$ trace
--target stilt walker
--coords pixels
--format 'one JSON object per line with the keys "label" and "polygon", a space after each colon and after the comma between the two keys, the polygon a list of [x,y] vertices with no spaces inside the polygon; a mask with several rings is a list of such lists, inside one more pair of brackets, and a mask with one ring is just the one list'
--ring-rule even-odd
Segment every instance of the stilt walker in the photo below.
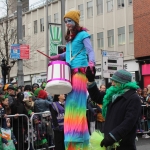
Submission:
{"label": "stilt walker", "polygon": [[71,68],[72,81],[72,90],[68,95],[66,100],[65,109],[64,125],[65,143],[65,149],[68,150],[87,150],[89,145],[89,134],[86,116],[87,94],[87,79],[85,73],[87,67],[90,66],[91,70],[95,63],[95,60],[94,53],[90,40],[90,36],[85,28],[79,26],[80,12],[78,11],[73,10],[65,14],[64,19],[67,29],[67,33],[65,37],[66,42],[66,52],[63,53],[59,55],[53,56],[51,56],[51,60],[65,60],[69,63]]}

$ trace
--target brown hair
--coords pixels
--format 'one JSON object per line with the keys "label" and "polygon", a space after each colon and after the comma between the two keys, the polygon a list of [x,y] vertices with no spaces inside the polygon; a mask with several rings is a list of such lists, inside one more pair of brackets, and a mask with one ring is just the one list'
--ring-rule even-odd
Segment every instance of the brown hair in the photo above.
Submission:
{"label": "brown hair", "polygon": [[65,38],[66,42],[72,41],[78,33],[82,31],[84,31],[88,30],[80,26],[76,23],[75,24],[75,25],[73,29],[73,33],[71,36],[70,33],[69,29],[67,29],[67,34],[66,32]]}
{"label": "brown hair", "polygon": [[11,109],[9,105],[7,106],[5,106],[2,102],[8,97],[2,96],[0,97],[0,101],[2,105],[5,110],[5,113],[8,115],[12,114],[11,113]]}

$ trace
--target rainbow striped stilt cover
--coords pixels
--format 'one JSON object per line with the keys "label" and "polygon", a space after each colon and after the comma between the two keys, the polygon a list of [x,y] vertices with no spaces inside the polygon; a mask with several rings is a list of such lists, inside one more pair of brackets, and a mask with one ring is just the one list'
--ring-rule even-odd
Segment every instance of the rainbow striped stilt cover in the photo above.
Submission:
{"label": "rainbow striped stilt cover", "polygon": [[65,142],[65,146],[66,150],[88,150],[89,142],[89,134],[86,116],[87,100],[87,84],[86,86],[87,81],[86,77],[84,74],[80,73],[77,73],[72,76],[72,91],[68,94],[65,105],[65,111],[64,126]]}

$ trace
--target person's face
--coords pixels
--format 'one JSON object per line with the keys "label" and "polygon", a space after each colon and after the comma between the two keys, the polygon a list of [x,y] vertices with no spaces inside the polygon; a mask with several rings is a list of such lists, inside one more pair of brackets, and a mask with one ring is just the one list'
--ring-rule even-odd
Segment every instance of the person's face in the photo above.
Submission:
{"label": "person's face", "polygon": [[105,92],[106,91],[106,87],[105,86],[101,86],[100,91]]}
{"label": "person's face", "polygon": [[116,84],[116,82],[112,80],[111,82],[112,84],[110,85],[115,86]]}
{"label": "person's face", "polygon": [[75,26],[75,22],[71,19],[69,18],[65,18],[65,19],[64,21],[66,26],[71,32],[74,26]]}
{"label": "person's face", "polygon": [[8,89],[8,94],[10,95],[14,95],[15,93],[15,91],[11,89]]}
{"label": "person's face", "polygon": [[142,90],[137,90],[138,95],[141,95],[142,94]]}
{"label": "person's face", "polygon": [[116,82],[112,80],[112,86],[120,86],[120,83]]}
{"label": "person's face", "polygon": [[143,97],[146,98],[147,97],[147,93],[145,92],[144,91]]}
{"label": "person's face", "polygon": [[147,88],[145,88],[144,87],[143,92],[147,92]]}
{"label": "person's face", "polygon": [[0,84],[0,88],[4,87],[2,86],[4,85]]}
{"label": "person's face", "polygon": [[65,96],[66,95],[62,94],[58,97],[61,102],[63,102],[65,100]]}
{"label": "person's face", "polygon": [[22,91],[24,91],[24,85],[22,88]]}
{"label": "person's face", "polygon": [[1,103],[5,106],[8,106],[8,98],[5,98],[5,100]]}
{"label": "person's face", "polygon": [[18,93],[21,92],[21,89],[18,89],[17,91]]}
{"label": "person's face", "polygon": [[36,87],[34,87],[33,90],[34,91],[38,88]]}
{"label": "person's face", "polygon": [[8,119],[7,123],[7,127],[10,127],[10,121]]}

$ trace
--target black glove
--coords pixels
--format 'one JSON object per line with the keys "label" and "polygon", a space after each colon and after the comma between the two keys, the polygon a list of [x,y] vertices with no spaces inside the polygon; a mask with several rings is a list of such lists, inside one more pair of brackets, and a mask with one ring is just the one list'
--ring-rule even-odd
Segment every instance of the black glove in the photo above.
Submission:
{"label": "black glove", "polygon": [[95,79],[96,70],[94,66],[93,69],[92,67],[93,71],[91,70],[89,66],[88,65],[86,72],[86,76],[89,82],[93,82]]}
{"label": "black glove", "polygon": [[100,144],[101,147],[106,146],[104,147],[112,146],[115,142],[115,141],[108,133],[108,135],[104,137],[104,138]]}

